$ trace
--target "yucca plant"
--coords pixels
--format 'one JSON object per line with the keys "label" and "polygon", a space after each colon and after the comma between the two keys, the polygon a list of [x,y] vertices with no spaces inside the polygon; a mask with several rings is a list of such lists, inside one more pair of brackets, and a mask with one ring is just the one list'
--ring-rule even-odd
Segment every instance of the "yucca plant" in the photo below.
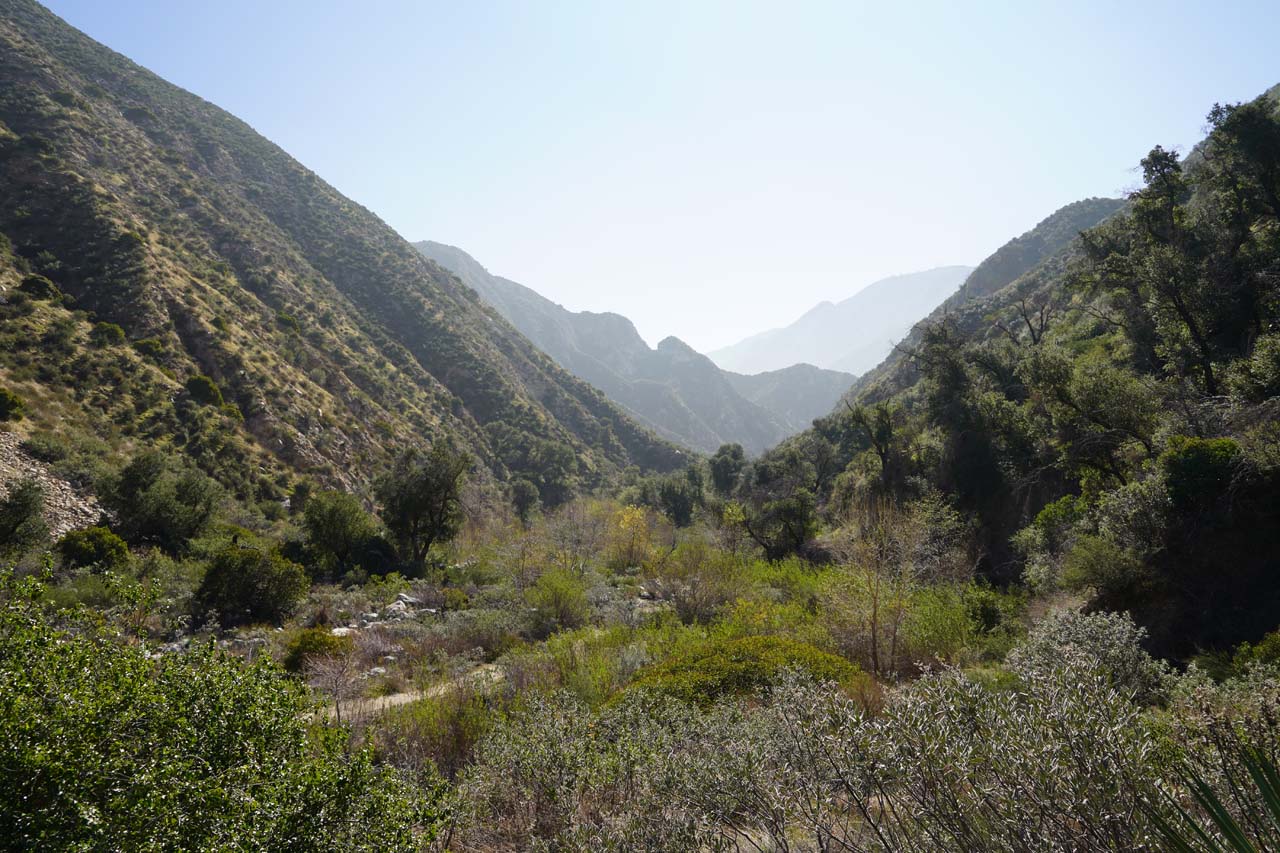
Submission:
{"label": "yucca plant", "polygon": [[1170,850],[1179,853],[1258,853],[1280,850],[1280,772],[1273,761],[1261,750],[1252,746],[1240,746],[1237,757],[1248,778],[1228,767],[1225,772],[1227,785],[1241,800],[1250,793],[1255,794],[1259,808],[1247,806],[1240,810],[1249,815],[1242,820],[1230,811],[1222,796],[1198,773],[1187,766],[1181,774],[1183,783],[1204,815],[1194,815],[1170,794],[1165,793],[1165,802],[1173,816],[1171,821],[1168,813],[1148,805],[1148,815]]}

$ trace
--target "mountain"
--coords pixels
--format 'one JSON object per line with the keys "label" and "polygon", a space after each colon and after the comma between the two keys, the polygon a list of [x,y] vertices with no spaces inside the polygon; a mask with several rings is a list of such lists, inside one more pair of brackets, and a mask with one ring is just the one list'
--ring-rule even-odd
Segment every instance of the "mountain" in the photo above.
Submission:
{"label": "mountain", "polygon": [[187,454],[242,496],[277,499],[298,474],[361,488],[398,449],[449,434],[499,480],[521,475],[561,497],[568,485],[596,483],[630,465],[665,471],[684,465],[687,455],[640,425],[596,390],[554,363],[473,292],[429,262],[373,214],[341,194],[243,122],[93,41],[30,0],[0,0],[0,286],[5,288],[0,384],[27,401],[28,417],[18,428],[102,444],[109,454],[157,444]]}
{"label": "mountain", "polygon": [[796,364],[782,369],[754,374],[742,374],[724,371],[731,385],[745,398],[782,418],[796,432],[807,429],[813,420],[830,413],[834,400],[838,400],[849,388],[853,379],[852,374],[819,368],[809,364]]}
{"label": "mountain", "polygon": [[489,273],[480,263],[459,248],[431,241],[415,244],[423,254],[456,275],[562,366],[595,386],[661,435],[695,449],[711,453],[724,443],[741,443],[748,452],[757,453],[808,426],[814,417],[827,413],[855,377],[830,371],[811,376],[806,364],[789,375],[796,383],[784,391],[770,378],[739,377],[720,370],[712,361],[672,336],[650,349],[629,320],[617,314],[570,311],[521,284]]}
{"label": "mountain", "polygon": [[[1009,309],[1029,283],[1024,281],[1022,288],[1004,291],[1021,278],[1035,271],[1042,279],[1062,275],[1067,264],[1077,251],[1079,234],[1098,225],[1122,210],[1126,204],[1122,199],[1090,198],[1069,204],[1055,211],[1027,232],[1010,240],[981,262],[965,280],[961,287],[920,320],[903,341],[903,346],[888,353],[882,362],[860,375],[848,394],[852,397],[877,384],[890,380],[905,364],[904,353],[919,345],[924,326],[948,316],[972,332],[981,327],[990,308],[985,300],[1000,294],[995,303],[1002,309]],[[900,376],[893,388],[900,388],[907,380]]]}
{"label": "mountain", "polygon": [[778,369],[800,362],[858,375],[875,366],[910,328],[912,324],[956,290],[971,271],[970,267],[950,266],[876,281],[840,303],[822,302],[788,326],[764,332],[708,354],[723,369],[743,373],[755,373]]}

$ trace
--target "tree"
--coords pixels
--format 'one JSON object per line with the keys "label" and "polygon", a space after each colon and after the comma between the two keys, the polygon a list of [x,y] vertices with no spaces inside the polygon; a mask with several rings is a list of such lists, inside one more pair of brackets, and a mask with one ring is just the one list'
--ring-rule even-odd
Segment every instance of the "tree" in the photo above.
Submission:
{"label": "tree", "polygon": [[342,491],[330,490],[316,493],[308,497],[303,515],[308,542],[327,571],[342,573],[353,566],[360,546],[377,533],[375,522],[355,496]]}
{"label": "tree", "polygon": [[719,495],[726,497],[732,494],[746,465],[745,455],[742,444],[723,444],[711,458],[709,463],[713,487]]}
{"label": "tree", "polygon": [[194,598],[197,616],[216,610],[222,627],[261,622],[277,623],[290,613],[309,587],[307,575],[301,566],[283,557],[277,551],[232,544],[218,552],[208,566]]}
{"label": "tree", "polygon": [[18,556],[48,539],[48,529],[43,519],[44,501],[44,489],[35,479],[26,479],[17,483],[0,503],[0,555],[12,558]]}
{"label": "tree", "polygon": [[118,531],[130,542],[155,544],[170,552],[179,552],[186,548],[190,540],[201,534],[212,520],[222,497],[222,491],[216,482],[185,462],[171,458],[157,451],[148,451],[136,457],[109,481],[102,495],[103,503],[116,514]]}
{"label": "tree", "polygon": [[659,482],[657,492],[658,503],[664,515],[677,527],[687,527],[692,521],[694,510],[698,503],[700,495],[694,492],[693,488],[687,479],[678,475],[669,475]]}
{"label": "tree", "polygon": [[460,497],[464,476],[472,463],[468,455],[453,451],[444,441],[437,441],[426,455],[411,451],[399,457],[391,471],[376,484],[375,493],[382,507],[381,516],[387,527],[397,539],[401,558],[420,564],[434,543],[451,539],[457,532],[464,518]]}
{"label": "tree", "polygon": [[513,507],[521,524],[527,527],[533,514],[537,509],[540,503],[540,495],[536,484],[525,478],[518,478],[513,480],[510,486]]}

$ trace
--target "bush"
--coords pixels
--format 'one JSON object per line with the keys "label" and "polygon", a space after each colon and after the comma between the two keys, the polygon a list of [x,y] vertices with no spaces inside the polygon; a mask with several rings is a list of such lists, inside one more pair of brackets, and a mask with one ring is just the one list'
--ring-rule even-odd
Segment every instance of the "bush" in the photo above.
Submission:
{"label": "bush", "polygon": [[634,687],[645,688],[705,707],[726,695],[748,694],[772,685],[788,670],[801,670],[816,680],[840,683],[852,682],[860,672],[859,668],[844,659],[820,650],[810,645],[779,636],[754,636],[735,639],[710,641],[694,651],[677,656],[646,671],[634,682]]}
{"label": "bush", "polygon": [[17,289],[31,298],[39,300],[56,301],[62,299],[62,293],[52,281],[43,275],[29,275],[24,277]]}
{"label": "bush", "polygon": [[291,612],[309,587],[308,577],[301,566],[283,557],[277,552],[232,544],[218,553],[208,567],[195,597],[196,614],[200,616],[215,610],[223,627],[256,622],[278,622]]}
{"label": "bush", "polygon": [[19,395],[5,388],[0,388],[0,422],[21,420],[25,413],[25,402]]}
{"label": "bush", "polygon": [[1232,669],[1235,675],[1244,675],[1252,666],[1259,665],[1276,667],[1280,665],[1280,631],[1274,631],[1267,634],[1256,643],[1252,644],[1246,642],[1237,647],[1232,657]]}
{"label": "bush", "polygon": [[56,434],[47,432],[40,432],[33,434],[21,442],[20,446],[22,450],[34,458],[47,463],[59,462],[71,455],[72,449],[70,443],[64,438]]}
{"label": "bush", "polygon": [[154,360],[161,358],[165,352],[164,344],[160,340],[153,338],[137,339],[132,344],[133,348],[140,354]]}
{"label": "bush", "polygon": [[103,570],[112,570],[125,563],[129,557],[129,551],[125,541],[107,528],[99,525],[82,529],[69,531],[56,545],[65,567],[73,569],[91,567]]}
{"label": "bush", "polygon": [[358,498],[346,492],[333,490],[319,492],[307,497],[304,509],[304,527],[307,533],[308,544],[318,557],[322,569],[327,572],[340,574],[359,564],[361,554],[377,535],[377,527],[372,517],[365,511]]}
{"label": "bush", "polygon": [[206,645],[184,653],[151,657],[143,645],[121,646],[107,626],[88,619],[57,629],[47,621],[41,585],[0,574],[0,743],[4,743],[4,773],[0,775],[0,822],[8,848],[30,850],[363,850],[418,851],[438,822],[427,800],[394,775],[375,768],[369,751],[349,749],[345,733],[314,728],[308,721],[314,709],[302,689],[265,664],[249,666]]}
{"label": "bush", "polygon": [[1192,511],[1211,505],[1225,490],[1231,481],[1240,452],[1239,444],[1228,438],[1207,439],[1176,436],[1169,441],[1169,448],[1160,456],[1160,463],[1164,472],[1170,498],[1175,508],[1181,511]]}
{"label": "bush", "polygon": [[373,741],[379,754],[393,765],[420,774],[428,760],[432,768],[451,780],[467,765],[477,744],[494,724],[496,713],[483,693],[464,685],[392,710],[383,717],[378,726],[373,729]]}
{"label": "bush", "polygon": [[345,655],[350,653],[354,644],[350,637],[335,636],[330,630],[319,627],[304,629],[296,634],[286,647],[283,665],[286,670],[293,673],[300,673],[304,671],[310,659]]}
{"label": "bush", "polygon": [[1064,557],[1062,571],[1062,582],[1069,589],[1081,590],[1087,588],[1095,589],[1106,601],[1133,602],[1153,584],[1154,578],[1141,560],[1131,553],[1105,538],[1093,536],[1080,536]]}
{"label": "bush", "polygon": [[1051,672],[1059,671],[1065,665],[1100,671],[1117,687],[1130,691],[1138,702],[1151,703],[1162,699],[1168,687],[1169,671],[1167,664],[1152,658],[1141,646],[1148,633],[1126,614],[1104,613],[1084,614],[1074,610],[1063,610],[1051,614],[1033,628],[1025,642],[1009,655],[1009,665],[1019,675],[1033,680]]}
{"label": "bush", "polygon": [[187,380],[185,386],[192,399],[202,405],[221,406],[224,401],[221,391],[211,378],[202,374],[198,374]]}
{"label": "bush", "polygon": [[90,341],[95,345],[101,347],[116,346],[124,343],[126,338],[124,331],[119,325],[113,323],[101,322],[94,325],[90,333]]}
{"label": "bush", "polygon": [[534,611],[535,631],[539,636],[544,637],[561,630],[576,628],[585,623],[590,614],[585,585],[571,572],[561,569],[552,569],[542,574],[537,581],[526,593],[528,601]]}

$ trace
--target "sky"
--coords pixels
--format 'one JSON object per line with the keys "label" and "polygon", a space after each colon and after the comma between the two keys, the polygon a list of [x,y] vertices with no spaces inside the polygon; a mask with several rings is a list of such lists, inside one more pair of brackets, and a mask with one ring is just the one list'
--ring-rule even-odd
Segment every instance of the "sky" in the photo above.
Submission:
{"label": "sky", "polygon": [[821,300],[838,301],[882,277],[951,264],[974,264],[1061,206],[1083,197],[1121,194],[1138,184],[1137,161],[1156,143],[1187,150],[1200,138],[1212,103],[1249,100],[1280,80],[1273,39],[1280,28],[1280,3],[1268,2],[1021,2],[921,3],[598,0],[591,2],[368,0],[359,4],[334,0],[45,0],[52,11],[111,48],[240,117],[410,240],[430,239],[463,247],[492,272],[521,282],[573,310],[614,311],[630,317],[650,344],[672,334],[705,352],[791,321]]}

